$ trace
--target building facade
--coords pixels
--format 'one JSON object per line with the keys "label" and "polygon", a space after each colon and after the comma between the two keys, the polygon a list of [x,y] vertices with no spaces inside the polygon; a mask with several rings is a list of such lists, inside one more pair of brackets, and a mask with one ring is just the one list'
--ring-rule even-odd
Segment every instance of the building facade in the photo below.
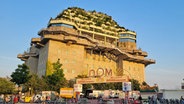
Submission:
{"label": "building facade", "polygon": [[48,75],[52,73],[52,63],[56,62],[59,59],[63,69],[64,69],[65,78],[70,79],[74,78],[78,75],[86,75],[89,77],[96,77],[103,78],[108,77],[125,76],[130,79],[135,79],[141,82],[145,81],[145,67],[150,64],[154,64],[156,62],[151,59],[146,59],[148,53],[136,48],[136,32],[128,30],[123,27],[119,26],[112,18],[112,17],[102,13],[94,11],[85,11],[84,9],[73,7],[65,10],[61,13],[55,18],[50,18],[47,28],[41,29],[38,33],[39,37],[35,38],[32,38],[31,42],[30,51],[17,55],[21,60],[25,61],[26,65],[28,65],[32,73],[36,73],[40,76],[44,75]]}

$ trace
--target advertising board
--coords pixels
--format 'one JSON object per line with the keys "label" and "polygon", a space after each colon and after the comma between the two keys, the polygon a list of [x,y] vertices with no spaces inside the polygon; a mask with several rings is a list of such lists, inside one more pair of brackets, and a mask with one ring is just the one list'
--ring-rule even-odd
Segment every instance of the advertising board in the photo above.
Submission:
{"label": "advertising board", "polygon": [[74,91],[77,92],[82,92],[82,84],[74,84]]}
{"label": "advertising board", "polygon": [[123,82],[122,85],[122,90],[125,91],[131,91],[131,82]]}
{"label": "advertising board", "polygon": [[70,98],[74,97],[74,93],[73,88],[60,88],[60,96],[66,98]]}

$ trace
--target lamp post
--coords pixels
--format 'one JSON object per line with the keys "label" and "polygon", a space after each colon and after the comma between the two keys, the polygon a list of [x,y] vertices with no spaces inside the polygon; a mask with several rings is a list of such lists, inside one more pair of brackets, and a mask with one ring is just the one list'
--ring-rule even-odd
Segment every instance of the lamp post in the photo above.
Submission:
{"label": "lamp post", "polygon": [[18,94],[20,95],[22,91],[22,88],[19,84],[18,86]]}
{"label": "lamp post", "polygon": [[29,94],[31,97],[31,87],[29,87]]}

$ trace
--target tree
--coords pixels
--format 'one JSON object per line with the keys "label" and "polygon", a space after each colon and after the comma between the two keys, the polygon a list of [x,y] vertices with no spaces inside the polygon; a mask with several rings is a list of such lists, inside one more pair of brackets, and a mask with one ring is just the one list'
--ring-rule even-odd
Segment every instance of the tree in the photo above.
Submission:
{"label": "tree", "polygon": [[73,88],[75,83],[76,83],[76,80],[74,79],[70,79],[68,82],[68,87]]}
{"label": "tree", "polygon": [[15,85],[15,84],[6,78],[0,78],[0,94],[10,94],[14,93]]}
{"label": "tree", "polygon": [[122,82],[117,82],[119,83],[99,83],[93,84],[94,89],[99,90],[110,90],[108,89],[117,90],[122,90]]}
{"label": "tree", "polygon": [[134,79],[130,79],[130,81],[132,84],[132,90],[140,90],[140,85],[139,81]]}
{"label": "tree", "polygon": [[52,74],[45,77],[44,77],[46,82],[49,87],[49,90],[55,91],[59,92],[60,88],[63,87],[67,86],[67,81],[65,77],[64,76],[63,69],[61,68],[62,66],[62,64],[60,64],[60,60],[56,61],[58,62],[52,64],[53,66],[53,68],[54,72]]}
{"label": "tree", "polygon": [[92,85],[90,84],[83,84],[82,88],[83,86],[82,92],[85,93],[86,91],[87,90],[92,88]]}
{"label": "tree", "polygon": [[143,86],[149,86],[144,80],[142,83]]}
{"label": "tree", "polygon": [[19,67],[15,70],[16,71],[11,74],[11,79],[12,77],[11,81],[18,85],[20,88],[20,85],[25,83],[28,82],[31,77],[29,74],[30,72],[28,66],[27,66],[24,64],[20,65],[17,66]]}
{"label": "tree", "polygon": [[94,89],[99,90],[107,90],[111,89],[114,90],[115,88],[113,83],[95,83],[97,84],[93,84],[94,88]]}
{"label": "tree", "polygon": [[118,83],[114,83],[115,90],[122,90],[122,82],[116,82]]}
{"label": "tree", "polygon": [[29,81],[24,84],[24,90],[23,88],[24,91],[22,92],[26,92],[30,90],[28,89],[31,88],[31,92],[36,93],[41,91],[44,90],[49,89],[45,86],[47,86],[44,79],[43,78],[39,78],[37,74],[33,74],[30,76],[32,76]]}

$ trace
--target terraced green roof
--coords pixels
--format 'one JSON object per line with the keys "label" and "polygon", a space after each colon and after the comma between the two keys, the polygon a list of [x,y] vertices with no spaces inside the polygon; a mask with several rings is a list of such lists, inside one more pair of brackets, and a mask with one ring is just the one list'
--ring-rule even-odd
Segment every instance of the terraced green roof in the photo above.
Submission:
{"label": "terraced green roof", "polygon": [[112,31],[116,31],[117,33],[118,29],[126,29],[123,27],[119,26],[117,22],[113,20],[111,16],[108,15],[101,12],[96,12],[95,10],[91,11],[86,11],[83,9],[76,7],[72,7],[67,9],[66,9],[55,18],[57,19],[61,18],[70,19],[74,19],[74,21],[78,21],[82,24],[91,25],[99,26],[104,28],[108,28],[106,29],[110,28]]}

